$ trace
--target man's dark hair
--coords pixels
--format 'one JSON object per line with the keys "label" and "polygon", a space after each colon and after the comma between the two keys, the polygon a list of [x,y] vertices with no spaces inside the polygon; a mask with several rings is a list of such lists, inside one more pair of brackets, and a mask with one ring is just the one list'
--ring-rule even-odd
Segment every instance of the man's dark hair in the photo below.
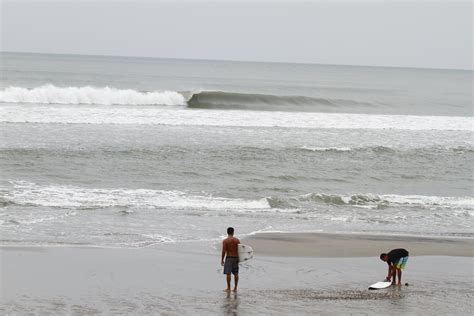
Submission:
{"label": "man's dark hair", "polygon": [[381,255],[380,253],[380,259],[383,260],[384,260],[384,258],[387,254],[386,253],[382,253]]}
{"label": "man's dark hair", "polygon": [[232,227],[228,227],[227,230],[227,234],[229,235],[233,235],[234,233],[234,228]]}

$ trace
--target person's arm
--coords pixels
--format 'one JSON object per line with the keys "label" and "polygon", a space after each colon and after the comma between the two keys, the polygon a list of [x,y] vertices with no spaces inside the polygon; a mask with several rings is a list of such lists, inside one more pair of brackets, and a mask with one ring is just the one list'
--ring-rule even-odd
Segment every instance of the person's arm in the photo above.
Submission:
{"label": "person's arm", "polygon": [[222,246],[221,261],[221,265],[224,266],[224,260],[226,252],[226,243],[224,240]]}
{"label": "person's arm", "polygon": [[391,278],[393,273],[392,269],[392,265],[388,262],[387,261],[388,267],[388,274],[386,278],[387,281],[391,281]]}

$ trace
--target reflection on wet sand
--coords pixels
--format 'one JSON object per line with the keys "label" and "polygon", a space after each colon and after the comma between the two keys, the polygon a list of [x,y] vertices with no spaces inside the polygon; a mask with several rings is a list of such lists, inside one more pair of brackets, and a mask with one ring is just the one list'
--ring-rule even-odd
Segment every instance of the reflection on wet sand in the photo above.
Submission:
{"label": "reflection on wet sand", "polygon": [[237,316],[238,314],[239,299],[238,298],[237,292],[226,292],[226,294],[223,300],[222,308],[224,315],[228,315]]}

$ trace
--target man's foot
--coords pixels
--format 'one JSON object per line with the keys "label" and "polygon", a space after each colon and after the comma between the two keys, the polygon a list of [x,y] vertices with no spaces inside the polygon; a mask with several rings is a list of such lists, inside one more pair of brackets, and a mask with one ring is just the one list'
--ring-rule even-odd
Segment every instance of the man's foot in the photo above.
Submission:
{"label": "man's foot", "polygon": [[397,282],[397,286],[401,286],[402,285],[400,281],[398,284]]}
{"label": "man's foot", "polygon": [[226,292],[230,292],[232,290],[229,288],[227,288],[222,291]]}
{"label": "man's foot", "polygon": [[235,288],[231,291],[236,292],[237,292],[237,288]]}

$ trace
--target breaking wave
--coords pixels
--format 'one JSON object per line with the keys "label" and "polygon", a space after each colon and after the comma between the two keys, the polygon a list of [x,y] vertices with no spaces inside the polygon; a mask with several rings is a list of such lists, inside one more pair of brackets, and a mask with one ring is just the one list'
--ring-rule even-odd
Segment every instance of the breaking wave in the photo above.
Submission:
{"label": "breaking wave", "polygon": [[56,207],[70,209],[94,209],[111,207],[161,209],[165,208],[170,209],[177,209],[202,208],[220,210],[245,210],[268,209],[269,205],[265,199],[255,200],[234,199],[201,195],[193,195],[178,191],[153,190],[149,189],[104,189],[86,188],[73,186],[39,185],[34,183],[23,181],[13,181],[13,190],[7,191],[4,190],[1,197],[3,207],[11,205]]}
{"label": "breaking wave", "polygon": [[259,94],[252,94],[216,91],[204,91],[192,94],[187,103],[189,108],[214,109],[228,109],[274,111],[309,111],[307,112],[326,110],[324,111],[337,110],[344,106],[350,107],[365,106],[373,107],[372,103],[360,102],[354,100],[338,99],[317,98],[304,96],[282,96]]}
{"label": "breaking wave", "polygon": [[316,193],[312,193],[291,197],[269,197],[253,200],[234,198],[215,197],[211,195],[194,195],[179,191],[173,191],[142,189],[109,189],[87,188],[73,186],[41,185],[24,181],[12,181],[12,190],[2,190],[0,197],[1,207],[6,207],[14,205],[56,207],[70,209],[92,209],[112,207],[127,208],[172,209],[206,209],[210,210],[261,211],[292,209],[313,209],[319,205],[352,206],[373,209],[382,209],[390,207],[410,207],[423,209],[440,207],[450,209],[474,211],[474,197],[450,197],[411,195],[400,195],[390,194],[380,195],[369,193],[360,193],[347,195]]}
{"label": "breaking wave", "polygon": [[138,91],[131,89],[119,89],[108,87],[101,88],[88,86],[80,87],[58,87],[50,84],[32,88],[16,87],[12,86],[0,91],[0,102],[9,103],[65,104],[110,105],[151,105],[184,106],[189,108],[214,109],[254,110],[273,111],[326,111],[335,110],[343,106],[355,107],[360,106],[371,106],[371,104],[351,100],[316,98],[304,96],[282,96],[215,91],[182,92],[174,91]]}
{"label": "breaking wave", "polygon": [[441,207],[441,208],[471,210],[474,211],[474,197],[448,197],[432,196],[410,195],[396,195],[392,194],[384,195],[380,195],[368,193],[364,194],[341,195],[333,194],[310,193],[308,194],[288,198],[268,197],[267,201],[272,208],[303,208],[313,204],[322,204],[340,206],[353,206],[371,209],[381,209],[391,207],[411,207],[423,209]]}
{"label": "breaking wave", "polygon": [[182,106],[186,105],[185,97],[179,93],[174,91],[154,92],[142,92],[130,89],[119,89],[107,87],[99,88],[87,86],[83,87],[59,87],[50,84],[31,89],[20,87],[9,87],[0,91],[0,102],[17,103],[63,104],[82,104],[113,105],[153,105]]}

